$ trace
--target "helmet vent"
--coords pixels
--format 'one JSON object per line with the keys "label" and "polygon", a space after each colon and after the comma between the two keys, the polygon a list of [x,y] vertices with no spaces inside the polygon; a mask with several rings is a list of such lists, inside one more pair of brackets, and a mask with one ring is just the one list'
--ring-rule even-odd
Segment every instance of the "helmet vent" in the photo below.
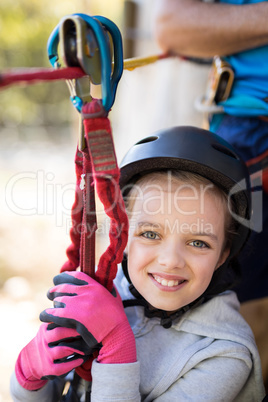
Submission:
{"label": "helmet vent", "polygon": [[136,145],[138,145],[146,143],[152,142],[158,139],[160,137],[156,136],[152,136],[145,138],[135,144]]}
{"label": "helmet vent", "polygon": [[223,146],[222,146],[219,144],[212,144],[212,147],[218,151],[233,158],[238,160],[239,159],[237,155],[229,149],[227,147]]}

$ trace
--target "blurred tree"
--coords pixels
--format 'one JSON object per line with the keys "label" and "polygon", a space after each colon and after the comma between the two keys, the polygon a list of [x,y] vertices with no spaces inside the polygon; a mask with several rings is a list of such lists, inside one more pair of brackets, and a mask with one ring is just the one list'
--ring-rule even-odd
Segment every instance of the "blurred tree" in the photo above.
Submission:
{"label": "blurred tree", "polygon": [[[81,12],[91,15],[100,14],[112,19],[119,24],[122,12],[123,0],[116,0],[112,2],[108,0],[82,0],[70,1],[64,0],[40,2],[39,0],[1,0],[0,5],[0,70],[19,67],[49,67],[46,48],[49,36],[62,17],[69,14]],[[46,129],[41,132],[47,133],[46,127],[63,127],[69,125],[73,117],[69,95],[65,82],[42,83],[23,87],[11,87],[1,91],[0,102],[0,136],[7,136],[10,130],[20,139],[25,140],[25,133],[28,126],[42,126]],[[34,130],[28,130],[28,138]]]}

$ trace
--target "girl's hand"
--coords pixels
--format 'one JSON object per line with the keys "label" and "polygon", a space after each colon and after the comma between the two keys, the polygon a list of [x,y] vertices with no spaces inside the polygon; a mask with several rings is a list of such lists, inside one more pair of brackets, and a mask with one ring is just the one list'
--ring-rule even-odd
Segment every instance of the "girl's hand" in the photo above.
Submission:
{"label": "girl's hand", "polygon": [[58,376],[63,376],[86,361],[89,356],[89,351],[87,345],[75,329],[58,327],[53,324],[46,324],[42,323],[36,336],[23,348],[18,357],[15,368],[16,377],[21,386],[28,390],[36,390],[44,386],[48,380]]}
{"label": "girl's hand", "polygon": [[54,282],[55,286],[48,293],[48,298],[54,302],[54,308],[47,309],[41,313],[40,317],[41,321],[48,322],[52,322],[61,327],[72,328],[78,332],[86,343],[89,349],[93,352],[99,349],[98,362],[111,364],[136,362],[136,349],[134,336],[125,314],[122,302],[120,296],[117,291],[113,290],[113,294],[93,279],[84,273],[77,271],[72,272],[65,272],[55,277]]}

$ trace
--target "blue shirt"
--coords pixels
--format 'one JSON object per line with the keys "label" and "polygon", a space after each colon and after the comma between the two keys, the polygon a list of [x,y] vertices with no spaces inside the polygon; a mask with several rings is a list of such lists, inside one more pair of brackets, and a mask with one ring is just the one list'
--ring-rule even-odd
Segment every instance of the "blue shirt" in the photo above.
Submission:
{"label": "blue shirt", "polygon": [[[268,98],[268,43],[267,45],[256,48],[225,57],[225,60],[230,63],[235,73],[235,81],[229,99],[221,104],[227,114],[238,116],[251,116],[268,115],[268,102],[264,101]],[[221,0],[219,2],[239,5],[244,4],[257,3],[261,0]]]}

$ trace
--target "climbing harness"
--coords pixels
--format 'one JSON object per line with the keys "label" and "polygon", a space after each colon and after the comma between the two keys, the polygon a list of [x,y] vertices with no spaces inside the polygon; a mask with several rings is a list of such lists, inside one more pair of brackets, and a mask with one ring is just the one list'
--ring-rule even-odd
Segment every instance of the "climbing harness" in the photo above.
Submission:
{"label": "climbing harness", "polygon": [[255,187],[255,182],[258,190],[258,186],[262,185],[263,190],[267,193],[268,193],[268,151],[265,151],[265,152],[258,156],[246,162],[251,177],[252,183],[252,187]]}
{"label": "climbing harness", "polygon": [[223,112],[223,107],[217,103],[227,100],[230,95],[234,80],[234,72],[230,64],[218,56],[215,56],[212,61],[210,72],[205,95],[201,97],[196,99],[195,104],[196,109],[202,112],[209,113],[219,113]]}

